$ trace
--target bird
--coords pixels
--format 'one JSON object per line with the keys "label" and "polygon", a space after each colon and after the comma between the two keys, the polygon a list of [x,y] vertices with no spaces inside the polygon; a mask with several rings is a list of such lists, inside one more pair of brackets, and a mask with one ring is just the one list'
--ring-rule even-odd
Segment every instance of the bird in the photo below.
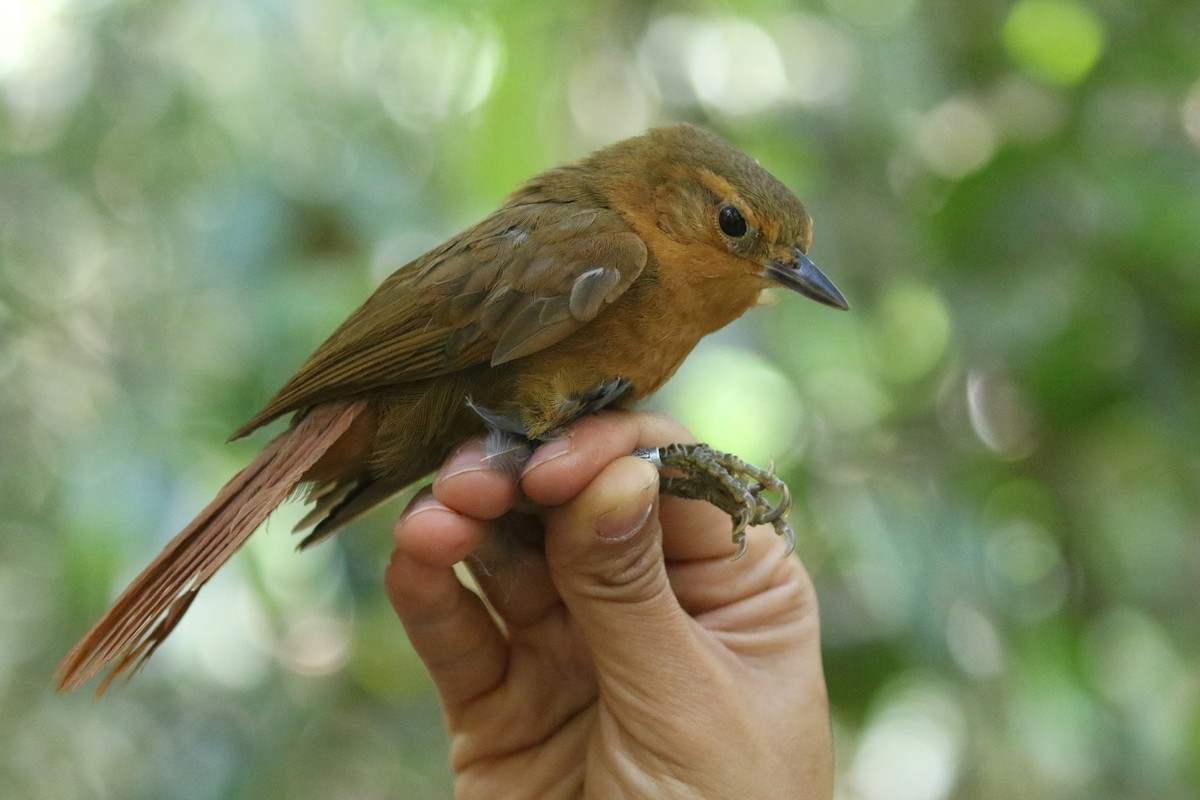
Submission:
{"label": "bird", "polygon": [[[781,286],[833,308],[849,308],[843,295],[809,258],[813,221],[796,195],[749,156],[702,127],[684,123],[655,128],[535,176],[516,189],[494,213],[394,272],[321,344],[265,406],[231,436],[237,440],[290,413],[290,423],[165,547],[63,659],[55,673],[61,691],[76,688],[108,669],[98,695],[120,674],[135,675],[182,618],[202,587],[282,501],[300,495],[313,505],[296,529],[311,529],[299,547],[316,543],[435,469],[464,441],[483,434],[498,468],[518,471],[537,444],[553,438],[578,417],[607,408],[626,408],[653,393],[674,373],[699,341],[758,304],[765,290]],[[662,481],[661,492],[711,501],[729,513],[742,550],[747,524],[769,522],[792,543],[794,536],[784,519],[789,501],[785,485],[773,474],[701,444],[672,446],[637,453],[673,473]],[[774,506],[761,495],[778,490],[784,497]]]}

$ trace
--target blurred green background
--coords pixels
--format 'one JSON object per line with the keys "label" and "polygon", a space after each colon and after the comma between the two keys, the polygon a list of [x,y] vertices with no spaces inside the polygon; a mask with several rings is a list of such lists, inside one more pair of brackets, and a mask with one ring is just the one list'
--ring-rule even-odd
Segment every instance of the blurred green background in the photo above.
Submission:
{"label": "blurred green background", "polygon": [[290,505],[214,581],[140,679],[95,705],[86,692],[60,697],[49,688],[52,666],[119,590],[266,439],[222,444],[386,274],[488,212],[525,176],[661,122],[690,120],[712,128],[755,156],[803,197],[817,223],[812,255],[853,303],[846,315],[786,296],[706,341],[658,399],[713,444],[760,462],[775,456],[798,495],[799,550],[818,583],[839,762],[839,799],[1196,798],[1200,787],[1200,185],[1200,2],[1049,0],[763,0],[745,3],[312,0],[8,0],[0,4],[0,797],[13,798],[362,798],[450,796],[445,742],[435,698],[380,590],[394,504],[302,557],[286,533],[302,512]]}

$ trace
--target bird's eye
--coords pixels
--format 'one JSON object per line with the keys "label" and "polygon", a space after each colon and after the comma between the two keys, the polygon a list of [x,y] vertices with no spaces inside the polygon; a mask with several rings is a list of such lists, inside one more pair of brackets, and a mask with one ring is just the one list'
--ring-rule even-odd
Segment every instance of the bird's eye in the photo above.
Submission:
{"label": "bird's eye", "polygon": [[733,238],[739,238],[745,234],[747,230],[747,225],[745,220],[739,210],[734,205],[725,205],[720,210],[718,216],[718,222],[721,229],[725,234]]}

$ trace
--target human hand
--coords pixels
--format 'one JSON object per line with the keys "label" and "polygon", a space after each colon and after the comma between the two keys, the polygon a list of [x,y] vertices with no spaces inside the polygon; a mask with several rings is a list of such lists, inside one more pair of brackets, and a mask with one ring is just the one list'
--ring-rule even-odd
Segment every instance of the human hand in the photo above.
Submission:
{"label": "human hand", "polygon": [[[393,530],[397,547],[384,577],[389,597],[439,692],[451,737],[451,762],[458,797],[831,798],[833,758],[826,691],[820,658],[817,603],[809,577],[797,558],[780,559],[783,544],[768,528],[750,532],[748,552],[733,563],[730,518],[707,503],[658,496],[658,474],[647,461],[628,455],[636,448],[694,440],[676,420],[654,413],[608,412],[584,418],[571,427],[569,436],[540,447],[519,481],[484,464],[482,442],[470,442],[448,460],[431,487],[416,496]],[[459,582],[451,567],[464,558],[502,624],[498,624],[482,600]],[[539,506],[533,516],[522,513],[522,493]]]}

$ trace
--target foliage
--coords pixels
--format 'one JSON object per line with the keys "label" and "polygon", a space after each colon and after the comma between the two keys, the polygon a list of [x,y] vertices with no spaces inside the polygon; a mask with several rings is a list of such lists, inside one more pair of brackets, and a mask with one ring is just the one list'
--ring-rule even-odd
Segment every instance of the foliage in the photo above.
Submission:
{"label": "foliage", "polygon": [[762,462],[774,455],[798,494],[799,550],[819,585],[843,798],[1193,797],[1200,780],[1200,659],[1194,590],[1200,583],[1200,96],[1200,5],[1191,2],[863,0],[746,3],[310,0],[296,2],[21,0],[0,6],[0,378],[0,793],[9,797],[446,797],[446,741],[431,690],[379,587],[394,505],[316,551],[295,557],[285,532],[300,514],[290,506],[213,583],[144,676],[99,704],[49,690],[52,665],[120,587],[261,443],[221,445],[384,275],[488,211],[527,174],[665,120],[695,120],[738,142],[802,195],[817,223],[813,257],[851,299],[849,315],[786,298],[705,342],[659,399],[713,444]]}

